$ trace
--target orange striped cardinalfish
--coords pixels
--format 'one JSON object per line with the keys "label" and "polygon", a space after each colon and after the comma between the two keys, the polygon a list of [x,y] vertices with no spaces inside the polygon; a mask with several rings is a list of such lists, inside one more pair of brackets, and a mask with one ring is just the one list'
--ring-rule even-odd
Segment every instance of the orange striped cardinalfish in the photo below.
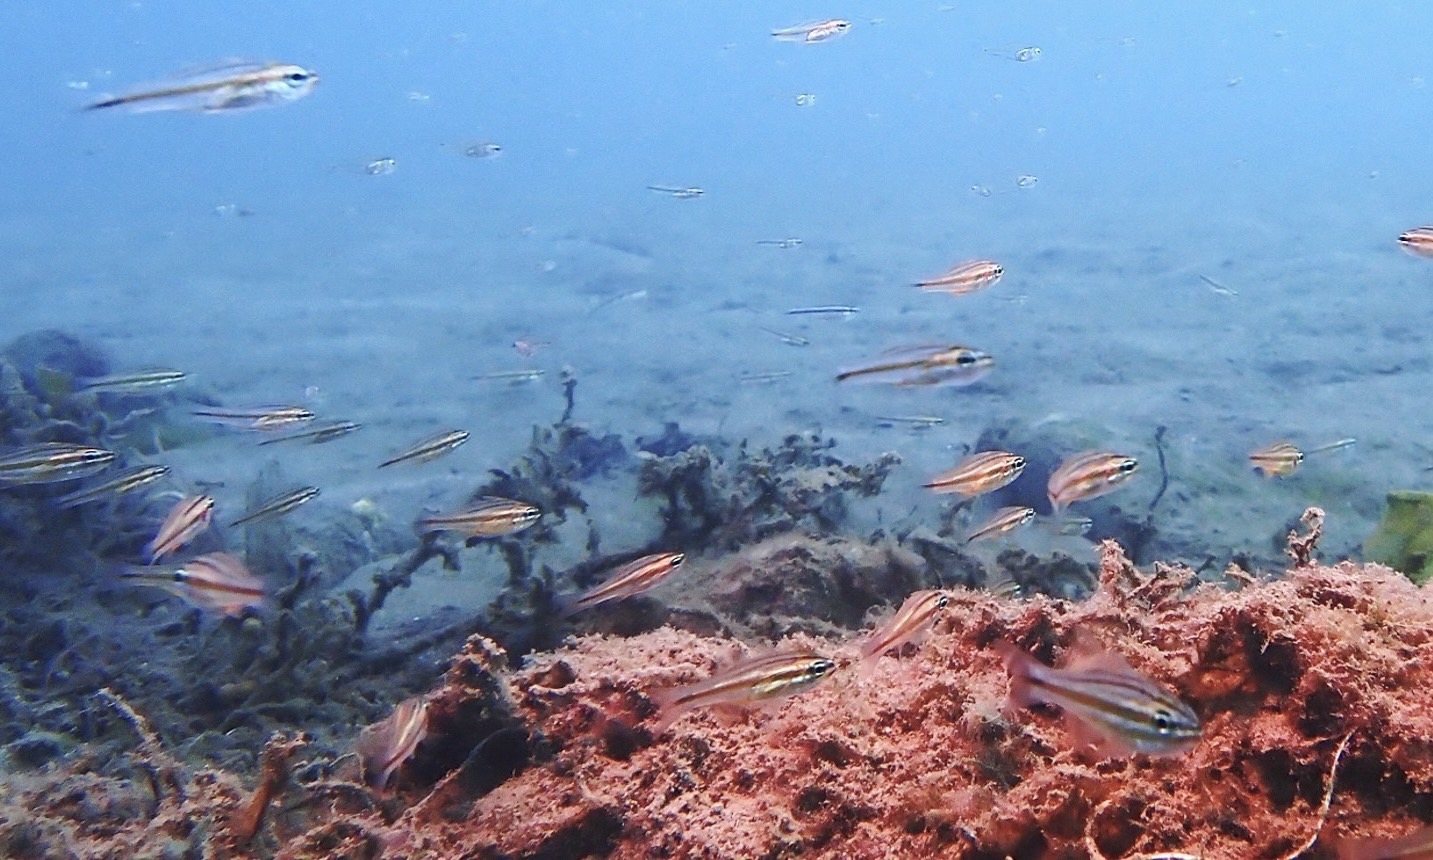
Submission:
{"label": "orange striped cardinalfish", "polygon": [[82,488],[55,499],[55,504],[61,508],[69,508],[131,492],[162,478],[171,472],[170,467],[162,465],[145,465],[128,470],[101,484]]}
{"label": "orange striped cardinalfish", "polygon": [[998,538],[1011,532],[1031,522],[1037,516],[1034,508],[1023,506],[1010,506],[998,509],[991,517],[972,529],[965,539],[966,543]]}
{"label": "orange striped cardinalfish", "polygon": [[117,458],[114,452],[94,447],[62,442],[48,442],[23,447],[0,455],[0,485],[25,485],[55,483],[91,476],[105,470]]}
{"label": "orange striped cardinalfish", "polygon": [[452,430],[428,438],[380,463],[378,469],[405,462],[422,463],[452,451],[470,439],[470,432],[461,430]]}
{"label": "orange striped cardinalfish", "polygon": [[975,453],[964,458],[951,469],[938,475],[927,482],[924,486],[938,493],[956,493],[968,496],[977,496],[1003,487],[1015,480],[1026,466],[1026,460],[1021,456],[1002,451],[987,451]]}
{"label": "orange striped cardinalfish", "polygon": [[806,651],[786,651],[746,658],[702,681],[678,687],[655,691],[650,695],[659,707],[659,715],[652,734],[659,734],[688,711],[715,705],[745,705],[762,703],[783,698],[809,690],[835,670],[838,666],[834,660]]}
{"label": "orange striped cardinalfish", "polygon": [[240,559],[228,553],[214,553],[200,556],[176,566],[150,567],[130,567],[121,574],[122,578],[137,584],[162,588],[198,607],[231,616],[242,615],[247,609],[260,607],[266,598],[263,580],[250,572]]}
{"label": "orange striped cardinalfish", "polygon": [[957,344],[900,347],[885,351],[889,359],[872,365],[841,372],[836,377],[837,383],[852,379],[889,382],[897,387],[943,385],[962,386],[972,384],[986,375],[995,364],[990,354]]}
{"label": "orange striped cardinalfish", "polygon": [[208,113],[249,109],[292,102],[311,93],[320,79],[316,73],[297,65],[269,62],[265,63],[238,61],[182,74],[172,79],[88,105],[86,111],[124,106],[136,112],[179,110],[198,111]]}
{"label": "orange striped cardinalfish", "polygon": [[405,761],[411,757],[428,732],[428,702],[419,696],[398,703],[388,717],[365,728],[355,743],[355,749],[360,761],[364,780],[369,785],[381,791],[387,787],[393,775]]}
{"label": "orange striped cardinalfish", "polygon": [[231,528],[284,515],[319,496],[321,491],[317,487],[306,486],[269,498],[254,508],[229,523]]}
{"label": "orange striped cardinalfish", "polygon": [[311,427],[273,438],[262,440],[258,444],[263,446],[290,441],[305,441],[309,444],[320,444],[337,439],[362,429],[362,425],[356,422],[344,420],[329,423],[319,426]]}
{"label": "orange striped cardinalfish", "polygon": [[1130,667],[1123,657],[1112,652],[1092,651],[1075,657],[1064,669],[1046,666],[1012,644],[997,641],[995,648],[1001,655],[1011,679],[1010,704],[1021,709],[1038,703],[1060,706],[1080,746],[1093,746],[1101,755],[1126,756],[1137,752],[1152,755],[1175,755],[1189,750],[1201,737],[1201,723],[1193,710],[1176,696]]}
{"label": "orange striped cardinalfish", "polygon": [[306,424],[316,418],[315,413],[303,407],[291,406],[278,406],[236,410],[220,409],[207,409],[193,410],[190,414],[205,420],[240,429],[262,431],[272,431],[285,430]]}
{"label": "orange striped cardinalfish", "polygon": [[1114,491],[1137,471],[1138,462],[1135,458],[1116,453],[1100,451],[1087,451],[1068,458],[1050,476],[1047,486],[1048,494],[1053,510],[1057,513],[1073,502],[1095,498]]}
{"label": "orange striped cardinalfish", "polygon": [[1398,238],[1399,245],[1408,253],[1422,257],[1433,257],[1433,227],[1425,226],[1409,230],[1401,234]]}
{"label": "orange striped cardinalfish", "polygon": [[921,642],[930,631],[934,617],[949,605],[949,594],[940,590],[923,590],[911,594],[888,621],[866,638],[860,645],[861,662],[859,677],[864,680],[870,677],[881,655],[908,642]]}
{"label": "orange striped cardinalfish", "polygon": [[1433,860],[1433,827],[1425,827],[1405,835],[1394,838],[1345,838],[1334,843],[1339,860]]}
{"label": "orange striped cardinalfish", "polygon": [[582,594],[557,597],[558,608],[562,617],[569,617],[584,610],[608,601],[629,597],[645,592],[659,585],[685,561],[685,554],[678,552],[647,555],[618,567],[607,580]]}
{"label": "orange striped cardinalfish", "polygon": [[1259,449],[1251,453],[1248,458],[1255,470],[1261,472],[1264,477],[1282,477],[1293,473],[1304,460],[1304,453],[1290,442],[1281,441]]}
{"label": "orange striped cardinalfish", "polygon": [[962,295],[975,292],[995,284],[1003,275],[1003,266],[995,262],[986,260],[972,260],[959,263],[940,275],[917,282],[916,286],[926,291],[947,293],[951,295]]}
{"label": "orange striped cardinalfish", "polygon": [[207,495],[195,495],[184,498],[172,507],[155,536],[145,548],[145,560],[151,564],[172,553],[191,541],[210,526],[215,500]]}
{"label": "orange striped cardinalfish", "polygon": [[779,41],[797,42],[811,44],[827,41],[842,35],[849,31],[852,25],[850,21],[843,19],[829,19],[821,21],[806,23],[773,30],[771,35]]}
{"label": "orange striped cardinalfish", "polygon": [[457,512],[427,516],[420,519],[417,524],[419,532],[423,534],[442,531],[456,531],[471,537],[498,537],[513,534],[534,525],[542,516],[541,508],[519,501],[498,497],[484,497],[472,506]]}

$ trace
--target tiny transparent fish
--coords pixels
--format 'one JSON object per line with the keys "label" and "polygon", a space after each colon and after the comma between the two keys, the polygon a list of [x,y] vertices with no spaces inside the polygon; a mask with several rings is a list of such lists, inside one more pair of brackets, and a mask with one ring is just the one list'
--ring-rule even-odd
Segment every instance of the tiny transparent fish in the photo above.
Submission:
{"label": "tiny transparent fish", "polygon": [[1428,258],[1433,256],[1433,226],[1425,226],[1409,230],[1401,234],[1398,238],[1399,245],[1407,252],[1415,256]]}
{"label": "tiny transparent fish", "polygon": [[170,473],[170,467],[162,465],[145,465],[128,470],[103,483],[72,492],[56,499],[55,504],[61,508],[70,508],[96,501],[103,500],[134,491],[157,481]]}
{"label": "tiny transparent fish", "polygon": [[843,19],[828,19],[805,23],[773,30],[770,34],[779,41],[783,41],[813,44],[832,40],[848,32],[852,26],[850,21]]}
{"label": "tiny transparent fish", "polygon": [[965,539],[966,543],[995,539],[1008,534],[1032,521],[1036,515],[1035,509],[1027,506],[1010,506],[998,509],[993,515],[972,529]]}
{"label": "tiny transparent fish", "polygon": [[1039,59],[1042,54],[1042,49],[1037,46],[1030,46],[1010,51],[1004,51],[996,49],[986,49],[985,52],[989,55],[1024,63],[1033,62]]}
{"label": "tiny transparent fish", "polygon": [[86,110],[125,107],[136,112],[180,110],[210,113],[243,110],[289,103],[310,95],[319,81],[317,73],[297,65],[278,63],[235,62],[181,75],[169,80],[88,105]]}
{"label": "tiny transparent fish", "polygon": [[663,582],[684,563],[686,556],[679,552],[647,555],[620,566],[601,584],[581,594],[561,596],[557,598],[558,610],[563,617],[569,617],[587,609],[609,601],[621,599],[643,593],[654,588]]}
{"label": "tiny transparent fish", "polygon": [[155,536],[145,548],[145,562],[152,564],[169,555],[191,541],[210,526],[215,502],[209,495],[195,495],[184,498],[172,507]]}
{"label": "tiny transparent fish", "polygon": [[975,184],[970,187],[970,191],[978,196],[985,197],[990,197],[993,193],[992,189],[982,184]]}
{"label": "tiny transparent fish", "polygon": [[314,420],[316,416],[312,411],[302,407],[292,406],[278,406],[234,410],[217,408],[194,410],[190,413],[199,418],[233,428],[268,432],[292,429]]}
{"label": "tiny transparent fish", "polygon": [[803,240],[799,238],[791,237],[790,238],[770,240],[757,240],[756,244],[758,245],[774,247],[782,249],[791,249],[799,247],[803,244]]}
{"label": "tiny transparent fish", "polygon": [[1024,588],[1006,572],[1002,572],[990,579],[984,584],[984,589],[994,596],[1002,599],[1013,600],[1018,599],[1024,595]]}
{"label": "tiny transparent fish", "polygon": [[269,499],[229,523],[229,527],[236,527],[243,524],[257,522],[284,515],[319,496],[321,491],[316,487],[306,486],[279,495]]}
{"label": "tiny transparent fish", "polygon": [[464,148],[463,153],[466,157],[478,159],[485,158],[494,158],[501,154],[502,148],[499,144],[491,142],[480,142],[468,146]]}
{"label": "tiny transparent fish", "polygon": [[521,357],[530,358],[543,348],[551,345],[551,341],[540,340],[529,338],[520,338],[512,342],[512,347]]}
{"label": "tiny transparent fish", "polygon": [[366,165],[364,169],[367,174],[371,176],[376,176],[389,175],[395,172],[398,164],[396,158],[386,157],[373,160]]}
{"label": "tiny transparent fish", "polygon": [[916,286],[930,292],[940,292],[952,295],[964,295],[981,290],[998,282],[1003,275],[1005,269],[998,263],[987,260],[971,260],[956,264],[945,272],[937,276],[917,282]]}
{"label": "tiny transparent fish", "polygon": [[1064,668],[1048,667],[1009,643],[995,643],[1011,677],[1010,701],[1015,707],[1024,708],[1039,703],[1055,705],[1063,710],[1080,746],[1093,746],[1099,754],[1123,757],[1137,752],[1155,756],[1180,754],[1192,748],[1201,737],[1201,722],[1191,708],[1176,696],[1129,666],[1123,657],[1106,651],[1079,655]]}
{"label": "tiny transparent fish", "polygon": [[888,383],[898,387],[932,386],[939,385],[963,386],[972,384],[985,376],[994,367],[994,359],[988,354],[976,349],[954,344],[948,345],[904,347],[886,351],[887,359],[877,363],[839,373],[835,378],[839,382],[853,379]]}
{"label": "tiny transparent fish", "polygon": [[465,443],[470,437],[470,432],[462,430],[454,430],[441,433],[426,439],[380,463],[378,469],[405,462],[418,463],[426,462],[448,453]]}
{"label": "tiny transparent fish", "polygon": [[1252,452],[1248,457],[1254,469],[1266,477],[1283,477],[1294,473],[1304,460],[1305,454],[1290,442],[1281,441]]}
{"label": "tiny transparent fish", "polygon": [[787,651],[742,660],[705,680],[683,686],[655,691],[651,696],[659,708],[658,718],[652,730],[654,735],[660,734],[684,714],[694,709],[716,705],[750,705],[783,698],[809,690],[837,669],[836,661],[807,651]]}
{"label": "tiny transparent fish", "polygon": [[488,372],[473,377],[474,381],[505,382],[515,385],[538,381],[545,375],[545,371],[541,369],[530,368],[524,369]]}
{"label": "tiny transparent fish", "polygon": [[1117,489],[1138,470],[1138,460],[1126,455],[1102,451],[1086,451],[1068,458],[1051,475],[1047,484],[1048,495],[1053,510],[1057,513],[1073,502],[1100,497]]}
{"label": "tiny transparent fish", "polygon": [[0,485],[26,485],[56,483],[90,476],[107,469],[117,456],[114,452],[89,446],[58,442],[49,442],[24,447],[0,454]]}
{"label": "tiny transparent fish", "polygon": [[1016,183],[1017,187],[1024,189],[1032,188],[1037,184],[1039,180],[1037,176],[1031,175],[1022,175],[1017,178]]}
{"label": "tiny transparent fish", "polygon": [[295,441],[303,441],[309,444],[319,444],[331,441],[353,433],[362,428],[360,423],[349,421],[340,421],[311,427],[299,431],[268,439],[261,440],[258,444],[262,446],[284,442]]}
{"label": "tiny transparent fish", "polygon": [[75,391],[81,393],[142,393],[166,389],[179,384],[187,378],[187,373],[178,370],[158,368],[84,379],[75,386]]}
{"label": "tiny transparent fish", "polygon": [[266,597],[264,581],[249,571],[240,559],[228,553],[214,553],[200,556],[176,566],[149,567],[130,567],[121,574],[121,578],[135,584],[162,588],[197,607],[231,616],[241,615],[248,610],[262,606]]}
{"label": "tiny transparent fish", "polygon": [[814,93],[800,93],[795,96],[794,101],[798,107],[805,107],[815,104],[817,97]]}
{"label": "tiny transparent fish", "polygon": [[365,783],[380,791],[386,789],[394,774],[414,753],[428,733],[428,702],[424,698],[416,697],[401,701],[385,719],[364,729],[355,743],[355,751],[359,758]]}
{"label": "tiny transparent fish", "polygon": [[1023,471],[1026,465],[1025,457],[1002,451],[986,451],[976,453],[964,458],[952,468],[931,479],[924,486],[938,493],[956,493],[968,496],[977,496],[1003,487],[1015,480]]}
{"label": "tiny transparent fish", "polygon": [[805,347],[810,345],[810,340],[803,336],[788,333],[764,327],[759,327],[760,330],[780,340],[787,345],[801,347]]}
{"label": "tiny transparent fish", "polygon": [[676,199],[693,199],[702,196],[705,192],[703,188],[693,186],[689,187],[654,185],[650,185],[646,187],[653,191],[666,194]]}
{"label": "tiny transparent fish", "polygon": [[1224,285],[1205,275],[1200,274],[1199,277],[1214,293],[1225,296],[1232,297],[1239,295],[1237,291]]}
{"label": "tiny transparent fish", "polygon": [[824,305],[793,308],[786,311],[786,315],[810,315],[821,316],[825,315],[840,316],[848,316],[861,312],[859,307],[844,305]]}
{"label": "tiny transparent fish", "polygon": [[914,430],[927,430],[944,424],[947,419],[937,416],[915,415],[907,416],[876,416],[876,420],[880,426],[905,425]]}
{"label": "tiny transparent fish", "polygon": [[484,538],[505,536],[519,532],[535,524],[542,516],[541,508],[519,501],[497,497],[485,497],[470,507],[459,511],[422,517],[416,525],[421,534],[443,531],[455,531],[472,538]]}
{"label": "tiny transparent fish", "polygon": [[742,372],[738,377],[739,384],[747,385],[770,384],[792,377],[792,371],[781,371],[753,372]]}
{"label": "tiny transparent fish", "polygon": [[924,590],[913,593],[905,600],[892,617],[862,641],[859,648],[861,665],[859,674],[862,679],[868,678],[874,670],[880,656],[909,642],[920,642],[929,633],[936,615],[949,605],[949,593],[939,590]]}

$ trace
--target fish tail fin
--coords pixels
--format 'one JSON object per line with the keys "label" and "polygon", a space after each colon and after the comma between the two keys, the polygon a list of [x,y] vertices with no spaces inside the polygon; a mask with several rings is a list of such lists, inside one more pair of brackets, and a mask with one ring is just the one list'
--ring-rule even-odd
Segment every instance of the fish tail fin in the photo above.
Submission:
{"label": "fish tail fin", "polygon": [[692,707],[689,703],[682,701],[685,691],[684,687],[678,686],[651,691],[648,695],[657,708],[656,718],[650,729],[653,737],[661,736],[674,723]]}
{"label": "fish tail fin", "polygon": [[567,620],[579,614],[585,607],[580,604],[581,595],[576,593],[553,595],[552,600],[553,608],[560,618]]}
{"label": "fish tail fin", "polygon": [[1032,672],[1036,664],[1034,658],[1013,644],[1000,639],[991,646],[1001,658],[1010,677],[1009,703],[1015,708],[1024,708],[1042,701],[1033,691]]}

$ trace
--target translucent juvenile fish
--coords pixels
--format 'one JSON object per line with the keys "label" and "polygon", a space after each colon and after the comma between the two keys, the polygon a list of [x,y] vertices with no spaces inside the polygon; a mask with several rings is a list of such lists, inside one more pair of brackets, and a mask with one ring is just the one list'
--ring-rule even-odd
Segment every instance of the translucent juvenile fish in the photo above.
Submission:
{"label": "translucent juvenile fish", "polygon": [[432,436],[379,464],[378,469],[404,462],[424,463],[452,451],[470,439],[470,432],[461,430],[452,430]]}
{"label": "translucent juvenile fish", "polygon": [[261,606],[265,599],[265,587],[262,579],[250,572],[240,559],[228,553],[214,553],[194,558],[180,565],[155,567],[130,567],[120,576],[131,583],[162,588],[200,608],[232,616],[242,615],[246,610]]}
{"label": "translucent juvenile fish", "polygon": [[646,187],[650,190],[666,194],[676,199],[692,199],[700,197],[705,193],[703,188],[697,187],[688,187],[657,185],[650,185]]}
{"label": "translucent juvenile fish", "polygon": [[756,245],[769,246],[784,249],[790,249],[799,247],[803,242],[802,238],[790,237],[785,239],[773,240],[757,240]]}
{"label": "translucent juvenile fish", "polygon": [[315,414],[306,408],[294,406],[276,406],[251,409],[228,409],[210,408],[194,410],[190,414],[205,420],[240,429],[269,432],[292,429],[314,420]]}
{"label": "translucent juvenile fish", "polygon": [[70,443],[48,442],[15,449],[0,455],[0,485],[25,485],[55,483],[94,475],[106,469],[116,458],[116,454],[108,450]]}
{"label": "translucent juvenile fish", "polygon": [[77,382],[74,389],[77,393],[142,393],[165,389],[183,382],[187,377],[187,373],[177,370],[156,368],[125,373],[89,378]]}
{"label": "translucent juvenile fish", "polygon": [[498,537],[519,532],[535,524],[543,514],[540,508],[520,501],[496,497],[485,497],[471,507],[460,511],[422,517],[417,524],[419,532],[455,531],[475,538]]}
{"label": "translucent juvenile fish", "polygon": [[765,372],[743,372],[738,377],[738,383],[746,385],[769,384],[783,380],[792,376],[793,371],[767,371]]}
{"label": "translucent juvenile fish", "polygon": [[1398,238],[1399,245],[1407,252],[1415,256],[1424,257],[1433,257],[1433,226],[1425,226],[1409,230],[1401,234]]}
{"label": "translucent juvenile fish", "polygon": [[770,34],[779,41],[796,42],[810,44],[825,42],[843,35],[851,29],[851,22],[844,19],[829,19],[805,23],[773,30]]}
{"label": "translucent juvenile fish", "polygon": [[658,586],[685,561],[684,553],[662,553],[644,556],[619,567],[601,584],[581,594],[560,596],[557,600],[559,612],[564,617],[569,617],[599,604],[640,594]]}
{"label": "translucent juvenile fish", "polygon": [[784,343],[791,346],[804,347],[810,345],[810,340],[802,336],[787,333],[764,327],[759,327],[760,330],[780,340]]}
{"label": "translucent juvenile fish", "polygon": [[920,642],[931,630],[933,618],[949,604],[949,594],[940,590],[923,590],[911,594],[902,604],[891,618],[861,642],[859,675],[862,680],[870,677],[881,655],[908,642]]}
{"label": "translucent juvenile fish", "polygon": [[390,157],[384,157],[372,161],[367,164],[364,169],[367,174],[371,176],[376,176],[389,175],[396,172],[398,164],[397,159]]}
{"label": "translucent juvenile fish", "polygon": [[779,699],[809,690],[838,667],[834,660],[806,651],[787,651],[744,659],[705,680],[684,686],[655,691],[651,695],[659,709],[658,719],[652,730],[654,735],[661,733],[684,714],[694,709],[722,704],[747,705]]}
{"label": "translucent juvenile fish", "polygon": [[1025,457],[1003,451],[987,451],[975,453],[964,458],[951,469],[938,475],[927,482],[924,486],[938,493],[956,493],[967,496],[976,496],[996,490],[1009,484],[1021,474],[1026,465]]}
{"label": "translucent juvenile fish", "polygon": [[144,465],[126,471],[105,482],[89,487],[85,487],[55,499],[55,504],[61,508],[69,508],[131,492],[156,481],[170,473],[170,467],[162,465]]}
{"label": "translucent juvenile fish", "polygon": [[786,315],[827,315],[848,316],[861,312],[859,307],[844,305],[824,305],[793,308],[786,311]]}
{"label": "translucent juvenile fish", "polygon": [[972,529],[965,539],[966,543],[994,539],[1005,535],[1031,522],[1037,516],[1034,508],[1023,506],[1011,506],[998,509],[992,516]]}
{"label": "translucent juvenile fish", "polygon": [[1135,458],[1116,453],[1101,451],[1086,451],[1068,458],[1051,475],[1047,484],[1048,495],[1053,511],[1057,513],[1073,502],[1100,497],[1117,489],[1136,472],[1139,463]]}
{"label": "translucent juvenile fish", "polygon": [[405,761],[411,757],[428,732],[428,701],[419,697],[405,700],[397,704],[391,714],[383,720],[364,729],[355,743],[355,749],[361,764],[364,782],[380,791],[386,789],[393,775]]}
{"label": "translucent juvenile fish", "polygon": [[515,385],[540,380],[545,374],[545,370],[533,368],[501,371],[495,371],[477,375],[473,378],[478,381],[505,382]]}
{"label": "translucent juvenile fish", "polygon": [[473,158],[494,158],[501,154],[502,148],[499,144],[491,142],[480,142],[468,146],[464,148],[463,153],[466,157]]}
{"label": "translucent juvenile fish", "polygon": [[1056,705],[1062,709],[1081,746],[1094,746],[1099,754],[1119,756],[1141,753],[1158,756],[1180,754],[1195,746],[1201,735],[1201,723],[1190,707],[1173,694],[1131,668],[1122,656],[1109,652],[1093,652],[1077,656],[1064,668],[1047,667],[1009,643],[997,642],[995,648],[1002,656],[1011,678],[1010,702],[1020,709],[1039,703]]}
{"label": "translucent juvenile fish", "polygon": [[361,424],[350,421],[340,421],[311,427],[277,437],[261,440],[258,444],[262,446],[291,441],[304,441],[310,444],[319,444],[343,437],[362,428]]}
{"label": "translucent juvenile fish", "polygon": [[1405,835],[1394,838],[1347,838],[1336,841],[1334,845],[1338,860],[1433,860],[1433,827],[1424,827]]}
{"label": "translucent juvenile fish", "polygon": [[916,286],[931,292],[941,292],[953,295],[962,295],[972,293],[995,284],[1003,275],[1003,266],[996,262],[985,260],[972,260],[959,263],[940,275],[917,282]]}
{"label": "translucent juvenile fish", "polygon": [[838,382],[854,379],[887,382],[897,387],[943,385],[962,386],[972,384],[985,376],[994,365],[994,359],[988,354],[976,349],[958,345],[903,347],[887,351],[888,359],[872,365],[841,372],[835,377]]}
{"label": "translucent juvenile fish", "polygon": [[320,80],[317,74],[300,66],[280,63],[236,62],[181,75],[169,80],[88,105],[86,111],[122,106],[137,112],[180,110],[208,113],[241,110],[288,103],[309,95]]}
{"label": "translucent juvenile fish", "polygon": [[145,548],[145,560],[151,564],[174,552],[191,541],[210,526],[215,502],[209,495],[195,495],[184,498],[173,506],[160,527],[155,537]]}
{"label": "translucent juvenile fish", "polygon": [[1014,600],[1023,596],[1024,588],[1007,572],[1002,572],[986,582],[984,588],[992,595],[1003,599]]}
{"label": "translucent juvenile fish", "polygon": [[316,487],[306,486],[279,495],[269,499],[229,523],[229,527],[235,527],[248,523],[256,522],[284,515],[319,496],[321,491]]}
{"label": "translucent juvenile fish", "polygon": [[1294,473],[1304,460],[1304,453],[1291,443],[1286,441],[1281,441],[1252,452],[1248,457],[1254,469],[1266,477],[1282,477]]}
{"label": "translucent juvenile fish", "polygon": [[909,415],[907,416],[876,416],[876,420],[880,426],[904,425],[916,431],[928,430],[944,424],[946,419],[938,416],[918,415]]}

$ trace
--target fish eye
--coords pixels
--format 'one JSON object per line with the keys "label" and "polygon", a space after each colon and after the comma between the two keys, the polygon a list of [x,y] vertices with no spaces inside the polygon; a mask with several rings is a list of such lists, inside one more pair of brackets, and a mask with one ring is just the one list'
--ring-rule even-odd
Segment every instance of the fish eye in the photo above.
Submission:
{"label": "fish eye", "polygon": [[675,567],[681,564],[685,561],[685,554],[675,554],[670,561],[671,566]]}
{"label": "fish eye", "polygon": [[968,352],[960,354],[956,360],[959,365],[967,365],[975,363],[977,359],[974,354]]}
{"label": "fish eye", "polygon": [[290,73],[285,76],[286,80],[293,83],[300,83],[309,79],[308,73],[296,71]]}
{"label": "fish eye", "polygon": [[1163,734],[1172,731],[1174,724],[1172,716],[1167,711],[1160,711],[1155,714],[1153,722],[1156,730]]}
{"label": "fish eye", "polygon": [[1135,471],[1138,466],[1137,460],[1130,458],[1120,463],[1118,469],[1122,473],[1129,473]]}
{"label": "fish eye", "polygon": [[939,597],[936,604],[937,608],[942,609],[947,607],[949,603],[949,596],[943,593]]}
{"label": "fish eye", "polygon": [[997,265],[993,269],[994,275],[998,276],[1003,275],[1003,266]]}
{"label": "fish eye", "polygon": [[1010,462],[1010,467],[1013,469],[1022,469],[1027,465],[1027,461],[1021,456],[1015,456]]}

